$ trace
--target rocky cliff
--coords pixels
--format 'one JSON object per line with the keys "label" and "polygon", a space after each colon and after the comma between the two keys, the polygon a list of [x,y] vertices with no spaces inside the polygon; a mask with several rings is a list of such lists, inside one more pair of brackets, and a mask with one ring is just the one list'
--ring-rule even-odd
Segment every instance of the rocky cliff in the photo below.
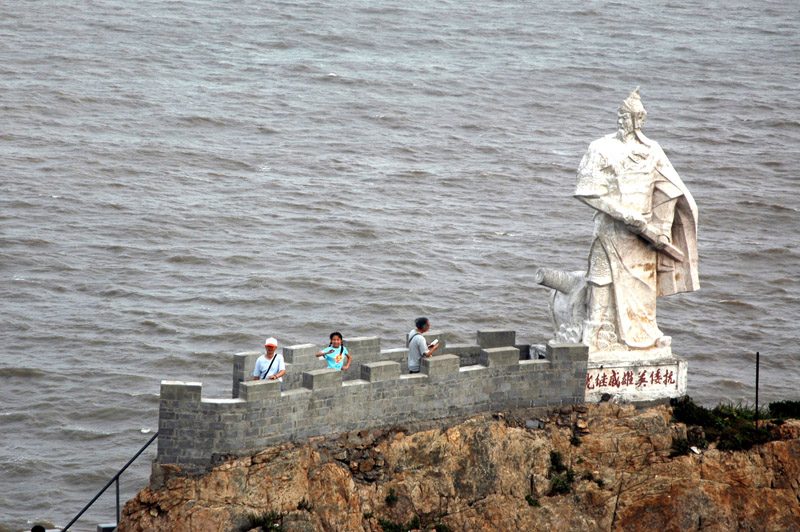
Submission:
{"label": "rocky cliff", "polygon": [[276,446],[251,456],[228,459],[203,476],[187,475],[173,466],[155,466],[151,484],[125,505],[119,531],[209,531],[282,530],[288,532],[335,531],[404,531],[413,529],[444,531],[737,531],[800,531],[800,421],[770,426],[778,439],[745,451],[721,451],[711,448],[672,457],[673,441],[687,436],[686,426],[672,422],[671,409],[663,405],[641,410],[628,406],[602,404],[487,415],[447,425],[370,430]]}

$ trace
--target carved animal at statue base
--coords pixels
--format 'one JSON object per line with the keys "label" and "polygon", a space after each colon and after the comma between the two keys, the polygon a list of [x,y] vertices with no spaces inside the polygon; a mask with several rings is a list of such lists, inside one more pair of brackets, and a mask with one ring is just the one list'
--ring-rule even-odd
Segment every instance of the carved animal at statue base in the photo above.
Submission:
{"label": "carved animal at statue base", "polygon": [[561,343],[581,343],[583,325],[587,315],[586,285],[585,272],[581,271],[568,272],[540,267],[535,273],[534,280],[539,284],[553,289],[549,299],[549,304],[556,342]]}

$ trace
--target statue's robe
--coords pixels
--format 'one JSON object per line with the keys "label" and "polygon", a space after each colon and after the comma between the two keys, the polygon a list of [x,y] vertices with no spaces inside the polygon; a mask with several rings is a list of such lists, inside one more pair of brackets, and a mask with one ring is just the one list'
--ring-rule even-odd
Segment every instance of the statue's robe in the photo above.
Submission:
{"label": "statue's robe", "polygon": [[[635,140],[623,143],[614,133],[592,142],[580,165],[575,196],[579,199],[599,199],[600,209],[596,212],[594,239],[590,250],[587,280],[591,286],[602,287],[610,285],[612,291],[616,333],[621,342],[632,348],[652,347],[662,335],[656,324],[656,297],[697,290],[699,286],[697,266],[697,208],[696,203],[659,145],[637,131]],[[621,212],[634,211],[642,215],[657,232],[667,236],[672,244],[684,254],[684,260],[679,262],[658,251],[623,222]],[[590,314],[589,320],[597,319]]]}

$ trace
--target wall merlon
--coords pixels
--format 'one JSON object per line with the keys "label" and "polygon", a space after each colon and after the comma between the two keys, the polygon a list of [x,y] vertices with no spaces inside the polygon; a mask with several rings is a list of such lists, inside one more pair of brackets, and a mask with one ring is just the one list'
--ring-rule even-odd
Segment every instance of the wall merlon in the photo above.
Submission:
{"label": "wall merlon", "polygon": [[353,357],[358,356],[365,356],[376,355],[380,353],[381,339],[376,336],[367,336],[363,337],[354,337],[346,339],[344,343],[348,351]]}
{"label": "wall merlon", "polygon": [[494,347],[496,348],[481,349],[481,364],[489,367],[520,365],[519,354],[519,350],[514,347]]}
{"label": "wall merlon", "polygon": [[334,369],[319,369],[303,373],[303,387],[315,391],[323,390],[329,388],[341,388],[342,384],[342,372]]}
{"label": "wall merlon", "polygon": [[264,380],[241,382],[239,385],[239,398],[245,401],[258,401],[266,399],[279,399],[281,395],[281,382],[277,380],[271,380],[268,379]]}
{"label": "wall merlon", "polygon": [[256,351],[249,351],[247,352],[235,353],[233,363],[234,370],[238,369],[244,371],[249,367],[250,373],[251,375],[253,370],[256,360],[261,353]]}
{"label": "wall merlon", "polygon": [[370,382],[379,382],[399,378],[401,371],[401,367],[400,363],[391,361],[383,361],[361,365],[361,378]]}
{"label": "wall merlon", "polygon": [[163,400],[170,401],[200,401],[202,396],[202,383],[164,380],[161,381],[160,396]]}
{"label": "wall merlon", "polygon": [[551,341],[546,346],[547,355],[555,362],[559,363],[563,361],[568,362],[573,362],[588,359],[588,346],[581,343],[555,343]]}
{"label": "wall merlon", "polygon": [[309,343],[283,347],[282,352],[284,360],[287,364],[305,364],[313,362],[316,360],[316,353],[320,351],[319,346]]}
{"label": "wall merlon", "polygon": [[261,353],[256,351],[248,351],[234,354],[233,364],[232,387],[232,397],[238,397],[239,389],[239,383],[252,380],[256,361]]}
{"label": "wall merlon", "polygon": [[437,355],[420,359],[420,373],[428,375],[430,377],[436,377],[449,374],[455,375],[459,372],[460,364],[460,358],[456,355]]}
{"label": "wall merlon", "polygon": [[477,344],[483,349],[501,347],[513,346],[516,344],[515,337],[515,331],[511,330],[493,329],[477,330]]}
{"label": "wall merlon", "polygon": [[444,355],[447,348],[447,342],[446,333],[439,331],[430,330],[424,334],[426,340],[429,344],[437,340],[440,347],[435,351],[436,355]]}

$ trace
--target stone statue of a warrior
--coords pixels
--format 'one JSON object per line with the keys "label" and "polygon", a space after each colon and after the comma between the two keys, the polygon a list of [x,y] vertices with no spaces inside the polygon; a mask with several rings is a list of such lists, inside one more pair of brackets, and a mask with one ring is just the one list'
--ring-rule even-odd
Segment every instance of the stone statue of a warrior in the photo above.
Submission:
{"label": "stone statue of a warrior", "polygon": [[579,166],[575,197],[595,210],[595,230],[589,254],[586,278],[586,318],[582,332],[582,342],[589,346],[589,352],[626,351],[669,347],[670,339],[659,330],[656,321],[656,301],[658,297],[697,290],[699,286],[697,263],[697,205],[658,143],[647,138],[640,130],[647,116],[636,88],[618,109],[617,131],[591,143]]}

